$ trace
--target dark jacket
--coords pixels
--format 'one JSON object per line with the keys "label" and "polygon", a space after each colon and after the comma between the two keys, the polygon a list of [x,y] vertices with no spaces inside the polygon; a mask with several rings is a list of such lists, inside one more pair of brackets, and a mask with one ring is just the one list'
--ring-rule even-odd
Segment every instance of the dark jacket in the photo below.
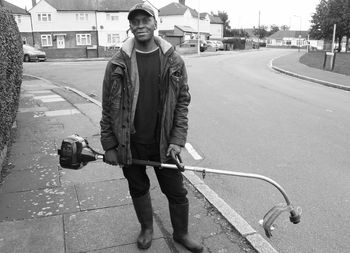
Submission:
{"label": "dark jacket", "polygon": [[[130,148],[130,135],[136,131],[133,124],[139,89],[139,79],[133,37],[125,42],[120,50],[109,62],[106,68],[103,84],[102,105],[102,118],[100,122],[101,128],[101,141],[103,149],[106,150],[113,148],[117,148],[118,158],[118,163],[123,165],[132,164],[132,158]],[[179,145],[183,147],[186,142],[188,127],[188,106],[191,99],[187,82],[187,74],[183,59],[178,54],[169,43],[159,37],[155,37],[155,41],[158,45],[160,49],[161,79],[161,96],[160,100],[162,104],[160,130],[160,154],[161,162],[165,162],[167,148],[170,143]]]}

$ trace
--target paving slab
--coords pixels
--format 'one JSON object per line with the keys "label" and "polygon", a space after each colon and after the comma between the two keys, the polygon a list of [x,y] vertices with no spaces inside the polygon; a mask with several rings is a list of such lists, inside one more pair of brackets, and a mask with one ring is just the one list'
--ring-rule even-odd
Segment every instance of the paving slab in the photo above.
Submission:
{"label": "paving slab", "polygon": [[[51,118],[52,119],[42,118],[44,117],[39,118],[27,117],[22,117],[25,113],[17,113],[17,124],[18,126],[15,134],[16,142],[23,142],[31,140],[32,141],[36,140],[39,144],[42,141],[52,140],[53,143],[58,140],[58,137],[62,136],[64,132],[64,125],[55,119]],[[14,155],[18,155],[15,153],[14,151]]]}
{"label": "paving slab", "polygon": [[44,155],[41,153],[37,154],[24,154],[20,156],[15,156],[13,155],[8,158],[8,166],[11,166],[11,170],[13,171],[20,170],[25,170],[40,169],[55,166],[57,167],[59,158],[57,154]]}
{"label": "paving slab", "polygon": [[30,91],[45,90],[45,89],[48,90],[52,89],[57,88],[57,86],[52,84],[53,83],[42,80],[39,81],[36,79],[32,80],[27,80],[25,81],[25,85],[22,85],[21,90],[22,88],[22,92]]}
{"label": "paving slab", "polygon": [[146,250],[138,250],[136,244],[131,244],[108,248],[95,251],[90,251],[86,253],[117,253],[115,252],[122,253],[133,253],[137,252],[158,253],[172,253],[175,251],[170,250],[164,238],[161,238],[153,240],[152,244],[150,248]]}
{"label": "paving slab", "polygon": [[100,128],[92,123],[90,119],[88,118],[83,114],[73,114],[75,115],[63,116],[57,116],[56,118],[64,127],[64,128],[60,136],[57,136],[61,139],[76,133],[83,137],[87,137],[90,139],[91,136],[95,135],[100,133]]}
{"label": "paving slab", "polygon": [[80,169],[76,170],[68,169],[64,169],[60,170],[60,175],[61,173],[60,179],[63,186],[65,186],[83,183],[103,181],[115,179],[120,179],[124,177],[121,168],[117,166],[113,166],[100,162],[91,162],[84,167]]}
{"label": "paving slab", "polygon": [[63,97],[72,104],[83,103],[88,103],[86,102],[90,101],[85,98],[76,94],[76,93],[70,91],[63,87],[59,87],[54,89],[51,91]]}
{"label": "paving slab", "polygon": [[50,217],[46,217],[42,218],[11,222],[0,222],[0,252],[5,253],[54,253],[64,253],[64,245],[63,220],[62,216],[54,216]]}
{"label": "paving slab", "polygon": [[80,211],[79,205],[74,187],[61,187],[57,188],[49,188],[38,190],[10,193],[0,193],[0,221],[5,221],[25,219],[29,219],[37,217],[42,217]]}
{"label": "paving slab", "polygon": [[[65,101],[61,101],[55,102],[45,103],[45,105],[48,109],[48,111],[62,110],[67,109],[71,109],[73,105],[68,102],[64,100]],[[59,98],[63,99],[62,97]]]}
{"label": "paving slab", "polygon": [[2,183],[2,187],[0,189],[0,193],[9,192],[14,192],[34,190],[48,188],[56,187],[60,186],[59,174],[57,166],[52,166],[47,167],[39,167],[31,169],[19,171],[20,170],[13,171],[8,175],[6,177]]}
{"label": "paving slab", "polygon": [[39,139],[37,138],[33,140],[24,141],[20,141],[18,140],[12,143],[11,149],[16,155],[31,154],[38,154],[42,153],[44,155],[53,154],[57,153],[56,148],[56,140],[51,138],[47,139]]}
{"label": "paving slab", "polygon": [[101,108],[96,105],[92,103],[84,103],[80,104],[74,104],[74,106],[75,106],[93,121],[93,123],[97,125],[98,126],[101,119]]}
{"label": "paving slab", "polygon": [[75,186],[77,193],[80,205],[80,210],[89,210],[93,209],[124,205],[128,204],[132,204],[131,196],[129,195],[128,188],[128,184],[126,179],[119,179],[113,180],[103,181],[88,183],[79,184]]}
{"label": "paving slab", "polygon": [[[132,205],[123,206],[101,209],[64,215],[65,238],[67,247],[67,253],[76,252],[84,252],[130,244],[135,243],[137,237],[140,229],[134,209]],[[154,239],[161,238],[163,237],[158,226],[154,223]]]}

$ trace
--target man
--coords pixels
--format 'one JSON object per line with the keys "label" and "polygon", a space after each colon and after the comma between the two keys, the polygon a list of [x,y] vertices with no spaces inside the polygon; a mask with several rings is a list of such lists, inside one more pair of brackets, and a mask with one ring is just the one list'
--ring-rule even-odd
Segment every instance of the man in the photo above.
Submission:
{"label": "man", "polygon": [[[130,193],[138,219],[141,225],[141,231],[137,239],[137,247],[144,250],[151,246],[153,233],[153,213],[149,190],[150,184],[146,171],[146,166],[132,165],[132,159],[150,160],[163,162],[169,162],[169,153],[179,154],[186,141],[188,126],[188,106],[190,102],[190,95],[188,90],[186,69],[182,58],[177,54],[169,43],[153,35],[157,24],[152,8],[144,3],[133,6],[130,10],[128,16],[130,28],[135,37],[126,41],[120,50],[110,61],[107,65],[103,84],[103,92],[101,128],[101,142],[105,152],[105,161],[110,164],[122,166],[124,175],[128,182]],[[193,252],[202,252],[203,247],[190,238],[188,232],[188,220],[189,204],[186,196],[187,192],[183,184],[183,178],[181,172],[177,170],[155,168],[155,172],[162,191],[166,196],[168,200],[174,240]]]}

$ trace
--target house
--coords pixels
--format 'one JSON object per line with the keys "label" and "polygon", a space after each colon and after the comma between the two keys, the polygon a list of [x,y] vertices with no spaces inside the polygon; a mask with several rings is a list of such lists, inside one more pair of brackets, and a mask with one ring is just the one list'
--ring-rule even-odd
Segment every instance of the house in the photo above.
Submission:
{"label": "house", "polygon": [[185,0],[179,0],[179,2],[173,2],[159,9],[159,20],[158,24],[159,30],[159,34],[162,36],[175,46],[186,40],[195,38],[199,35],[202,39],[208,39],[212,37],[217,38],[222,38],[223,32],[223,23],[219,17],[211,15],[207,13],[200,13],[193,9],[185,5]]}
{"label": "house", "polygon": [[268,37],[266,46],[269,47],[296,47],[294,48],[301,47],[305,47],[308,43],[308,31],[297,31],[293,30],[285,31],[280,30]]}
{"label": "house", "polygon": [[22,38],[23,44],[29,44],[33,45],[33,39],[31,23],[31,17],[29,12],[17,6],[12,4],[5,1],[3,1],[4,7],[5,7],[12,13],[14,17],[20,32]]}
{"label": "house", "polygon": [[185,40],[191,39],[194,35],[195,34],[198,32],[191,27],[189,26],[183,26],[175,25],[173,29],[167,30],[161,30],[159,31],[159,35],[166,39],[169,42],[173,45],[178,45],[182,43]]}
{"label": "house", "polygon": [[219,16],[211,15],[209,15],[210,21],[210,26],[209,30],[210,34],[211,34],[210,39],[222,39],[224,34],[224,23]]}
{"label": "house", "polygon": [[[135,4],[143,2],[142,0],[63,0],[41,0],[29,10],[32,18],[33,36],[35,45],[39,45],[47,54],[48,58],[85,57],[91,57],[110,56],[116,51],[115,47],[125,40],[129,35],[129,23],[127,17],[129,9]],[[156,9],[155,14],[159,12]]]}

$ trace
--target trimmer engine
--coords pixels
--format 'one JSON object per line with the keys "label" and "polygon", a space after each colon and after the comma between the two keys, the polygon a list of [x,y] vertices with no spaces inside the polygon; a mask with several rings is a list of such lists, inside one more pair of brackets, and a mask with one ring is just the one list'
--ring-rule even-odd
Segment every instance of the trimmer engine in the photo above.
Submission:
{"label": "trimmer engine", "polygon": [[96,160],[98,155],[101,155],[89,147],[87,140],[76,134],[74,134],[62,140],[61,149],[58,149],[59,161],[61,167],[71,169],[79,169],[87,164],[88,162]]}

